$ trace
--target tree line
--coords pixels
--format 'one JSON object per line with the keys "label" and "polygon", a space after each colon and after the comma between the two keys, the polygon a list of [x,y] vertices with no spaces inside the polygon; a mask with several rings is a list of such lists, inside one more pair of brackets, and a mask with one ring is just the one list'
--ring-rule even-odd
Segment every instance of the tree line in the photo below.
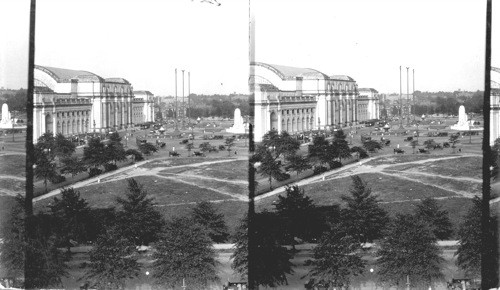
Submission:
{"label": "tree line", "polygon": [[[78,279],[83,281],[85,286],[101,289],[125,289],[127,283],[136,278],[146,270],[150,271],[155,285],[161,288],[181,287],[183,279],[188,283],[190,289],[206,289],[207,285],[218,281],[216,254],[212,244],[228,241],[229,233],[222,214],[209,202],[200,202],[185,215],[166,220],[157,209],[154,201],[141,184],[134,179],[127,179],[127,191],[117,196],[115,201],[118,206],[104,210],[92,209],[78,191],[72,188],[63,189],[59,197],[55,197],[47,210],[36,214],[37,238],[26,243],[24,239],[24,230],[23,197],[17,197],[18,203],[13,209],[9,220],[2,224],[3,242],[1,246],[1,261],[8,271],[7,275],[11,277],[23,277],[25,267],[36,267],[37,277],[33,277],[37,288],[56,287],[62,286],[62,278],[69,275],[69,264],[72,260],[71,248],[77,245],[91,245],[88,262],[83,262],[79,266],[85,274]],[[35,250],[37,265],[24,265],[24,256],[27,246]],[[145,264],[139,260],[145,258],[152,260],[153,264]],[[145,246],[149,247],[150,258],[141,249]]]}
{"label": "tree line", "polygon": [[[433,198],[426,198],[416,205],[413,212],[391,216],[380,207],[378,197],[372,194],[369,186],[358,176],[352,176],[352,185],[348,193],[341,196],[342,204],[335,204],[324,211],[297,186],[286,187],[286,193],[273,203],[274,211],[264,211],[255,214],[250,240],[254,243],[251,261],[252,269],[247,269],[248,239],[248,225],[245,219],[239,229],[233,266],[241,274],[252,273],[253,284],[269,287],[277,287],[287,284],[287,275],[294,273],[294,266],[291,261],[296,254],[295,246],[300,240],[317,244],[312,250],[312,258],[305,261],[305,265],[311,267],[309,272],[302,278],[308,278],[306,286],[312,287],[320,285],[348,289],[354,278],[366,272],[368,266],[374,267],[378,278],[375,282],[388,287],[404,288],[408,278],[413,286],[428,287],[437,282],[443,282],[444,259],[437,241],[448,239],[453,235],[453,229],[447,213]],[[470,209],[465,215],[456,234],[458,238],[457,265],[469,278],[480,278],[480,260],[481,238],[480,225],[481,199],[474,198]],[[366,255],[372,255],[376,258],[374,264],[367,264]],[[378,246],[371,249],[367,248],[368,243],[374,243]]]}

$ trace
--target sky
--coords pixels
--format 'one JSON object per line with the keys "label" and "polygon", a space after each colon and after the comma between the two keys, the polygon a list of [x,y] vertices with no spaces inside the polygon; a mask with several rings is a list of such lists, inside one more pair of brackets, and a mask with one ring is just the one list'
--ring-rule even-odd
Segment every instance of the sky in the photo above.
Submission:
{"label": "sky", "polygon": [[[402,66],[403,94],[406,88],[406,67],[410,67],[410,91],[413,68],[415,72],[415,90],[427,91],[484,90],[484,62],[486,1],[470,0],[331,0],[250,0],[252,13],[256,20],[255,41],[255,60],[275,64],[313,68],[328,74],[344,74],[353,77],[360,87],[372,87],[383,93],[399,92],[399,67]],[[185,70],[185,94],[187,94],[187,70],[191,73],[191,93],[210,94],[247,93],[249,51],[248,0],[219,0],[221,6],[212,5],[202,0],[38,0],[36,19],[36,63],[42,65],[90,71],[104,77],[123,77],[131,82],[135,90],[148,90],[157,95],[173,95],[175,91],[174,69],[178,68],[178,95],[182,95],[182,80],[181,69]],[[29,0],[0,0],[0,87],[13,88],[27,87],[29,10]],[[500,67],[500,39],[494,34],[500,35],[500,0],[493,0],[492,65]]]}
{"label": "sky", "polygon": [[[185,70],[184,92],[188,94],[188,70],[190,74],[190,92],[198,94],[211,94],[248,93],[248,0],[218,1],[222,4],[218,6],[199,0],[105,0],[37,0],[35,63],[39,65],[90,71],[104,78],[121,77],[131,82],[135,90],[148,90],[157,95],[175,95],[175,69],[178,68],[178,96],[182,95],[182,70]],[[20,84],[10,78],[5,85],[16,87]]]}
{"label": "sky", "polygon": [[470,0],[442,0],[438,1],[424,0],[337,0],[333,1],[315,0],[253,0],[251,8],[255,19],[255,61],[267,63],[316,69],[329,75],[349,75],[357,81],[358,87],[371,87],[382,93],[400,92],[399,67],[402,65],[403,93],[406,93],[407,66],[409,67],[410,93],[412,89],[413,70],[415,70],[415,90],[427,91],[484,90],[484,72],[486,20],[486,1]]}

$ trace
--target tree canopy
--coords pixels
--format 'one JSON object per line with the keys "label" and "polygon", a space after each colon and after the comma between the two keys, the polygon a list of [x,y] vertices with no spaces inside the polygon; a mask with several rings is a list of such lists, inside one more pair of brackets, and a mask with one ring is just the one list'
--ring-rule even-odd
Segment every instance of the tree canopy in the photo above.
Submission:
{"label": "tree canopy", "polygon": [[135,179],[131,178],[127,179],[128,187],[124,197],[117,197],[117,202],[121,207],[117,213],[117,229],[122,236],[127,236],[136,246],[146,245],[157,240],[164,224],[164,221],[162,216],[154,207],[153,199],[148,197],[147,191]]}
{"label": "tree canopy", "polygon": [[443,275],[441,271],[444,259],[441,255],[441,251],[437,244],[437,240],[428,223],[416,218],[412,215],[408,214],[404,215],[398,214],[389,225],[383,239],[380,244],[380,250],[377,251],[377,257],[378,273],[382,282],[402,288],[406,281],[408,276],[412,286],[419,285],[427,288],[434,283],[443,279]]}
{"label": "tree canopy", "polygon": [[217,210],[212,203],[205,201],[201,201],[195,206],[192,211],[192,217],[194,221],[204,227],[208,235],[214,243],[221,243],[226,242],[229,236],[229,232],[224,219],[224,215]]}
{"label": "tree canopy", "polygon": [[436,200],[432,198],[426,198],[416,205],[415,214],[416,217],[421,219],[426,222],[428,222],[431,228],[437,239],[442,240],[448,239],[452,236],[453,232],[453,227],[449,218],[447,210],[443,210],[441,206],[439,206]]}
{"label": "tree canopy", "polygon": [[156,250],[153,255],[153,275],[156,284],[160,285],[164,288],[177,287],[181,286],[184,278],[189,289],[207,289],[209,284],[218,280],[216,254],[212,246],[212,241],[204,227],[197,223],[193,223],[191,219],[186,217],[180,217],[168,222],[160,238],[154,245]]}
{"label": "tree canopy", "polygon": [[358,239],[358,241],[362,243],[371,242],[382,237],[383,230],[388,222],[389,221],[387,213],[378,205],[378,197],[371,194],[371,190],[363,180],[358,176],[356,175],[351,177],[353,182],[352,186],[349,191],[351,195],[342,195],[341,199],[346,203],[346,207],[341,210],[341,217],[344,228],[345,227],[348,234]]}

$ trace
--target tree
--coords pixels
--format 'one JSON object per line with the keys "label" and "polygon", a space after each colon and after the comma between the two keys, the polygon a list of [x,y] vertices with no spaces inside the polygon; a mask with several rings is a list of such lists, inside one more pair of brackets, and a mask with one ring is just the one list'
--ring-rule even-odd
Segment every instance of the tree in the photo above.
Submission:
{"label": "tree", "polygon": [[308,145],[308,157],[313,160],[315,160],[321,165],[325,164],[329,164],[331,161],[337,157],[337,153],[335,152],[334,148],[324,136],[319,135],[314,137],[313,136],[313,140],[312,144]]}
{"label": "tree", "polygon": [[274,159],[270,151],[266,151],[261,153],[260,152],[259,158],[260,162],[260,166],[257,169],[257,173],[267,177],[269,181],[270,190],[272,190],[272,178],[279,178],[282,174],[280,161]]}
{"label": "tree", "polygon": [[[29,267],[29,272],[35,275],[29,278],[32,288],[46,288],[62,286],[61,278],[67,275],[66,268],[63,255],[59,251],[56,246],[54,237],[42,230],[37,216],[33,216],[34,226],[34,234],[28,238],[25,230],[26,216],[24,208],[25,199],[21,196],[17,196],[9,213],[5,215],[7,218],[1,221],[1,227],[0,232],[2,241],[0,244],[0,259],[2,267],[5,271],[4,275],[8,277],[24,277],[25,271]],[[31,254],[31,263],[25,264],[27,253]]]}
{"label": "tree", "polygon": [[228,152],[228,156],[230,156],[231,148],[232,147],[235,145],[235,138],[233,137],[229,137],[225,139],[225,145],[226,149]]}
{"label": "tree", "polygon": [[340,197],[346,203],[346,207],[341,210],[341,218],[348,234],[356,238],[362,243],[371,242],[382,237],[382,231],[385,227],[388,221],[388,215],[383,209],[378,206],[378,197],[371,194],[371,188],[367,187],[367,185],[359,176],[355,175],[356,176],[351,176],[353,184],[349,191],[351,196],[343,195]]}
{"label": "tree", "polygon": [[421,219],[425,222],[428,222],[431,228],[437,239],[442,240],[449,239],[453,233],[453,228],[448,216],[448,212],[438,205],[436,200],[432,198],[427,198],[422,200],[420,204],[417,204],[415,211],[415,216]]}
{"label": "tree", "polygon": [[[235,242],[235,250],[232,256],[232,268],[244,278],[242,279],[248,279],[248,270],[252,272],[250,284],[272,287],[287,284],[286,274],[292,274],[291,254],[281,245],[280,238],[282,235],[281,225],[273,214],[268,212],[261,212],[254,215],[252,220],[251,233],[249,234],[248,221],[248,217],[243,218],[237,230],[234,238]],[[251,269],[248,268],[248,242],[249,236],[252,238],[252,258]]]}
{"label": "tree", "polygon": [[204,153],[208,152],[212,147],[209,142],[203,142],[199,145],[199,149]]}
{"label": "tree", "polygon": [[83,152],[83,161],[89,165],[95,168],[103,165],[107,162],[105,146],[100,140],[99,138],[89,138],[86,148],[85,146]]}
{"label": "tree", "polygon": [[140,161],[145,159],[142,154],[142,153],[134,149],[127,149],[125,152],[125,156],[133,156],[134,162]]}
{"label": "tree", "polygon": [[295,154],[287,156],[287,160],[289,163],[286,168],[287,170],[291,170],[295,171],[298,175],[302,172],[312,168],[312,165],[309,163],[308,158],[298,154]]}
{"label": "tree", "polygon": [[429,139],[425,141],[424,142],[424,146],[428,149],[433,149],[435,147],[436,143],[433,139]]}
{"label": "tree", "polygon": [[128,190],[125,194],[125,198],[119,197],[117,199],[118,204],[120,204],[122,208],[117,213],[117,229],[121,235],[129,238],[136,246],[146,245],[157,240],[164,224],[163,216],[154,208],[153,198],[148,198],[148,192],[134,179],[127,179],[128,185]]}
{"label": "tree", "polygon": [[215,243],[221,243],[226,242],[229,236],[228,229],[225,222],[223,214],[218,212],[211,202],[204,201],[199,203],[193,208],[192,215],[195,222],[199,224],[205,228],[211,240]]}
{"label": "tree", "polygon": [[166,224],[164,232],[160,238],[155,244],[155,251],[153,255],[154,262],[153,265],[153,277],[157,280],[154,282],[162,287],[160,288],[172,288],[181,286],[184,278],[190,289],[207,289],[209,284],[218,280],[216,254],[212,246],[212,241],[205,230],[204,227],[197,223],[193,223],[191,218],[181,217],[174,219]]}
{"label": "tree", "polygon": [[361,147],[357,146],[354,146],[351,148],[351,152],[357,154],[357,158],[359,159],[363,159],[369,157],[366,151],[366,150]]}
{"label": "tree", "polygon": [[441,271],[442,264],[444,260],[441,255],[441,251],[437,244],[437,240],[431,229],[426,222],[416,218],[412,215],[404,215],[398,214],[390,224],[377,252],[377,259],[378,271],[381,281],[397,287],[402,288],[408,278],[413,286],[418,285],[426,287],[443,278]]}
{"label": "tree", "polygon": [[106,163],[110,162],[114,162],[115,166],[117,162],[122,161],[126,159],[126,152],[122,143],[121,142],[122,139],[117,132],[113,132],[113,133],[109,135],[109,141],[105,148]]}
{"label": "tree", "polygon": [[473,205],[467,212],[463,218],[457,233],[459,242],[459,246],[456,253],[457,259],[456,263],[461,269],[465,271],[466,275],[476,277],[480,277],[481,273],[481,255],[482,243],[481,220],[482,212],[481,205],[482,201],[479,197],[475,197],[472,201]]}
{"label": "tree", "polygon": [[312,267],[308,275],[316,281],[324,283],[334,287],[344,287],[348,289],[352,278],[362,273],[366,264],[362,259],[360,252],[361,248],[361,244],[353,237],[344,231],[340,225],[333,225],[331,229],[325,233],[313,251],[313,260],[307,260],[305,264]]}
{"label": "tree", "polygon": [[315,220],[314,211],[315,207],[312,200],[307,196],[305,194],[304,190],[299,188],[297,185],[291,186],[293,187],[287,186],[285,190],[286,192],[286,196],[278,195],[278,200],[274,204],[277,215],[283,222],[285,228],[284,232],[288,235],[287,240],[292,243],[292,246],[295,251],[295,237],[304,239],[310,236],[310,231],[314,228]]}
{"label": "tree", "polygon": [[57,133],[55,137],[54,138],[54,142],[53,151],[54,155],[61,159],[69,157],[74,153],[76,149],[76,145],[65,137],[62,133]]}
{"label": "tree", "polygon": [[451,134],[449,139],[449,143],[451,143],[451,146],[453,150],[453,153],[455,153],[456,143],[460,143],[459,142],[458,138],[459,136],[458,132],[457,134]]}
{"label": "tree", "polygon": [[278,134],[277,130],[271,130],[264,135],[261,143],[256,150],[256,154],[258,154],[263,150],[271,152],[275,160],[281,156],[285,157],[293,154],[300,149],[300,142],[291,136],[285,130]]}
{"label": "tree", "polygon": [[147,143],[142,143],[139,145],[139,149],[141,153],[145,155],[149,155],[158,151],[158,148],[154,145],[150,143],[146,142]]}
{"label": "tree", "polygon": [[85,278],[89,280],[93,286],[99,289],[125,289],[127,280],[132,279],[138,276],[140,272],[140,266],[137,260],[136,247],[132,240],[122,234],[114,229],[109,229],[100,236],[92,249],[89,253],[89,258],[90,262],[85,274]]}
{"label": "tree", "polygon": [[417,145],[418,147],[418,141],[416,140],[412,140],[410,143],[413,150],[413,154],[415,154],[415,149]]}
{"label": "tree", "polygon": [[35,148],[34,152],[35,160],[34,174],[36,178],[44,180],[45,191],[47,191],[47,181],[51,180],[57,176],[56,165],[54,161],[50,157],[50,155],[39,148]]}
{"label": "tree", "polygon": [[90,220],[90,209],[86,201],[80,197],[80,193],[72,188],[61,189],[61,199],[54,197],[54,202],[50,206],[51,213],[54,220],[54,226],[55,232],[59,240],[67,249],[67,253],[70,253],[71,239],[80,242],[87,242],[87,234],[88,220]]}
{"label": "tree", "polygon": [[61,169],[60,170],[61,174],[71,174],[72,178],[80,173],[87,171],[87,168],[85,164],[82,160],[75,156],[71,156],[73,157],[69,157],[62,159],[62,163],[63,165]]}
{"label": "tree", "polygon": [[366,150],[370,152],[374,152],[377,150],[381,150],[382,148],[382,144],[374,140],[368,140],[364,142],[363,141],[363,146]]}
{"label": "tree", "polygon": [[348,143],[346,140],[346,136],[343,130],[337,130],[334,135],[334,137],[331,143],[332,148],[333,147],[332,151],[335,152],[336,157],[338,158],[341,163],[342,159],[351,158],[352,156]]}

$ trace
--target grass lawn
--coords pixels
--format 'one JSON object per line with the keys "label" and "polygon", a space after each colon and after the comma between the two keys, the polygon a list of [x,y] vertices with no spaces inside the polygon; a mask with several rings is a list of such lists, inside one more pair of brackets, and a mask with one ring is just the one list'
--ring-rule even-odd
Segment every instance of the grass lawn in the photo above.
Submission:
{"label": "grass lawn", "polygon": [[[435,197],[452,196],[452,193],[430,186],[419,183],[406,180],[391,176],[375,173],[369,173],[365,174],[360,174],[361,179],[366,182],[371,189],[373,194],[378,195],[380,200],[386,202],[413,199],[418,199],[428,197]],[[317,203],[328,203],[340,201],[340,195],[347,194],[352,184],[352,178],[347,178],[331,179],[311,184],[304,187],[306,194],[310,195]]]}
{"label": "grass lawn", "polygon": [[367,162],[366,165],[373,166],[388,164],[396,164],[408,162],[438,158],[444,157],[447,156],[456,156],[451,154],[445,155],[441,155],[437,156],[432,154],[413,154],[409,153],[411,154],[402,154],[404,155],[396,154],[392,155],[394,156],[389,156],[375,159]]}
{"label": "grass lawn", "polygon": [[[175,180],[184,181],[191,184],[194,184],[202,188],[216,189],[216,190],[233,194],[237,194],[246,197],[248,196],[248,184],[238,184],[219,181],[201,178],[194,176],[175,176]],[[167,174],[161,174],[167,176],[172,176]]]}
{"label": "grass lawn", "polygon": [[[214,200],[223,200],[230,199],[229,196],[196,186],[152,176],[139,176],[134,178],[140,183],[143,184],[149,195],[158,205],[163,205],[194,202]],[[102,208],[106,208],[116,206],[116,197],[123,196],[127,190],[127,183],[123,180],[94,184],[78,189],[81,193],[81,197],[85,199],[91,207]],[[42,207],[52,201],[52,198],[47,198],[36,203],[36,207]]]}
{"label": "grass lawn", "polygon": [[232,180],[247,181],[248,171],[248,162],[245,160],[235,160],[235,161],[216,163],[204,165],[195,165],[178,168],[168,168],[164,170],[160,171],[160,173],[166,175],[184,173],[182,174],[197,175],[221,179]]}
{"label": "grass lawn", "polygon": [[[201,157],[165,157],[167,158],[156,159],[149,162],[141,166],[142,167],[147,168],[168,167],[186,165],[191,165],[197,163],[199,163],[209,161],[213,161],[213,158]],[[224,158],[215,158],[218,160],[223,160],[232,159],[227,157],[222,157]]]}
{"label": "grass lawn", "polygon": [[25,173],[26,167],[25,169],[26,156],[24,155],[0,155],[0,175],[26,176]]}
{"label": "grass lawn", "polygon": [[4,178],[0,178],[0,191],[3,189],[5,189],[16,192],[25,192],[25,181],[17,180],[18,179]]}
{"label": "grass lawn", "polygon": [[392,166],[387,168],[388,170],[405,171],[423,172],[455,177],[468,177],[482,179],[482,157],[470,156],[465,156],[455,159],[437,160],[422,164],[407,164]]}
{"label": "grass lawn", "polygon": [[[481,187],[482,183],[465,180],[460,180],[445,178],[435,175],[423,175],[413,174],[412,171],[398,171],[398,174],[405,177],[410,178],[416,181],[420,181],[429,184],[435,184],[445,188],[451,191],[463,191],[468,192],[472,194],[481,194]],[[391,173],[396,173],[395,171]]]}

